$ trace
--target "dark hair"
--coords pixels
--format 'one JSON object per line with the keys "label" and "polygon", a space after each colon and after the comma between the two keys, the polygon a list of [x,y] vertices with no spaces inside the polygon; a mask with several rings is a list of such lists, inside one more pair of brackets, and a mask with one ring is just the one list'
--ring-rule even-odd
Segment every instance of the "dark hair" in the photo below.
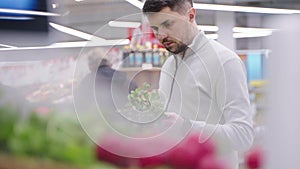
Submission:
{"label": "dark hair", "polygon": [[101,60],[101,61],[99,65],[99,67],[106,66],[110,66],[110,64],[108,60],[104,58],[102,59]]}
{"label": "dark hair", "polygon": [[162,10],[163,8],[168,7],[173,11],[178,11],[176,12],[181,13],[185,11],[187,7],[192,7],[193,5],[193,4],[192,0],[146,0],[144,4],[143,9],[142,8],[143,13],[156,12],[158,12]]}

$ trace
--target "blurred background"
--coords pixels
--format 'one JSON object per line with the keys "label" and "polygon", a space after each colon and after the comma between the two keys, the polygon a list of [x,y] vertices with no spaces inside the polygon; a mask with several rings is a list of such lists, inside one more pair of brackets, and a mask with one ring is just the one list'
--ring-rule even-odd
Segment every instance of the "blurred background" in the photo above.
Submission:
{"label": "blurred background", "polygon": [[[91,83],[84,87],[91,90],[99,66],[105,63],[114,70],[106,70],[105,78],[111,83],[113,78],[109,72],[116,70],[122,72],[119,77],[126,85],[125,90],[143,86],[145,82],[150,84],[150,89],[157,89],[161,66],[170,54],[156,40],[147,23],[140,13],[143,2],[138,0],[21,0],[17,1],[1,0],[0,5],[0,81],[1,85],[0,100],[0,169],[33,168],[112,168],[125,167],[113,161],[105,161],[97,156],[96,150],[99,133],[103,133],[105,121],[96,113],[90,113],[83,103],[94,102],[95,98],[88,98],[89,94],[77,94],[88,76],[92,77]],[[194,6],[197,10],[197,24],[209,37],[218,41],[236,52],[244,62],[247,69],[247,77],[256,135],[253,147],[247,152],[240,152],[240,169],[255,168],[267,169],[298,168],[300,163],[296,158],[300,148],[300,138],[296,131],[300,126],[299,121],[299,66],[298,41],[300,34],[300,0],[194,0]],[[107,88],[101,88],[98,94],[103,96],[112,95]],[[91,108],[109,111],[107,107],[96,104]],[[111,98],[101,97],[103,101]],[[107,118],[119,118],[108,115]],[[100,56],[94,60],[93,55]]]}

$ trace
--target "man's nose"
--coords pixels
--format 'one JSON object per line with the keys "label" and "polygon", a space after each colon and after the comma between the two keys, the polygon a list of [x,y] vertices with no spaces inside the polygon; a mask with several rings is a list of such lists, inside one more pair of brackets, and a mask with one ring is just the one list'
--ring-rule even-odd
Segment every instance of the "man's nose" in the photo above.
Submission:
{"label": "man's nose", "polygon": [[163,31],[159,31],[161,32],[158,32],[157,37],[159,41],[161,41],[165,38],[167,37],[167,33]]}

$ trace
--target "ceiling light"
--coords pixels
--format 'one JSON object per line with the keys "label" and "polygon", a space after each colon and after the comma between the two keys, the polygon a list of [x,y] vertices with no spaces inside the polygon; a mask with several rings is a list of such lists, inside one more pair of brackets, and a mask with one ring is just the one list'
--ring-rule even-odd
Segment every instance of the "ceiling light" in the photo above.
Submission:
{"label": "ceiling light", "polygon": [[8,9],[0,8],[0,13],[5,13],[20,14],[34,15],[43,16],[60,16],[60,14],[47,12],[37,11],[24,10]]}
{"label": "ceiling light", "polygon": [[12,48],[0,48],[0,51],[9,51],[24,50],[30,50],[45,49],[53,48],[55,47],[47,46],[37,46],[33,47],[26,47]]}
{"label": "ceiling light", "polygon": [[107,24],[112,27],[116,27],[131,28],[137,28],[142,24],[139,22],[134,22],[118,21],[111,21]]}
{"label": "ceiling light", "polygon": [[[264,32],[251,32],[237,33],[233,33],[233,38],[247,38],[262,37],[269,36],[273,33],[271,32],[266,31]],[[218,39],[218,34],[206,34],[207,37],[211,39]]]}
{"label": "ceiling light", "polygon": [[218,38],[218,34],[206,34],[207,37],[211,39],[217,39]]}
{"label": "ceiling light", "polygon": [[273,8],[256,7],[242,6],[228,5],[212,4],[194,3],[194,8],[198,9],[207,10],[223,11],[240,12],[256,13],[275,14],[289,14],[300,13],[300,10],[283,9]]}
{"label": "ceiling light", "polygon": [[87,40],[92,40],[103,41],[106,39],[100,38],[98,37],[90,34],[79,31],[72,28],[67,27],[54,23],[50,22],[49,24],[54,28],[60,31],[77,37]]}
{"label": "ceiling light", "polygon": [[259,37],[263,37],[272,35],[272,32],[268,31],[263,31],[259,32],[248,32],[238,33],[234,33],[233,36],[235,38],[250,38]]}
{"label": "ceiling light", "polygon": [[140,9],[144,8],[143,7],[143,5],[144,3],[138,0],[126,0],[126,1]]}
{"label": "ceiling light", "polygon": [[26,20],[32,20],[35,18],[31,17],[17,16],[0,16],[0,19],[7,20],[21,20],[25,21]]}
{"label": "ceiling light", "polygon": [[58,7],[58,4],[54,3],[53,2],[52,7],[54,9]]}
{"label": "ceiling light", "polygon": [[106,40],[101,42],[97,41],[87,41],[69,42],[62,42],[56,43],[49,45],[52,47],[64,48],[73,47],[88,47],[105,46],[111,46],[128,45],[130,43],[129,39],[117,39],[113,40]]}
{"label": "ceiling light", "polygon": [[217,32],[219,30],[218,26],[204,25],[197,25],[197,28],[200,30],[204,31],[208,31]]}
{"label": "ceiling light", "polygon": [[[135,22],[119,21],[111,21],[107,24],[112,27],[130,28],[136,28],[140,27],[141,23],[139,22]],[[198,28],[204,31],[210,31],[214,32],[218,31],[218,27],[217,26],[205,25],[198,25]]]}
{"label": "ceiling light", "polygon": [[4,48],[0,48],[0,51],[4,51],[23,50],[31,50],[46,49],[65,48],[66,48],[91,47],[110,46],[128,45],[130,42],[130,40],[128,39],[115,39],[113,40],[105,40],[100,42],[98,41],[86,41],[68,42],[64,42],[54,43],[50,45],[46,46],[30,47],[22,47],[16,48],[18,47]]}
{"label": "ceiling light", "polygon": [[7,48],[17,48],[17,47],[9,45],[1,44],[0,45],[1,46]]}
{"label": "ceiling light", "polygon": [[262,28],[257,28],[243,27],[234,27],[233,30],[233,32],[253,32],[266,31],[273,32],[279,30],[277,29]]}

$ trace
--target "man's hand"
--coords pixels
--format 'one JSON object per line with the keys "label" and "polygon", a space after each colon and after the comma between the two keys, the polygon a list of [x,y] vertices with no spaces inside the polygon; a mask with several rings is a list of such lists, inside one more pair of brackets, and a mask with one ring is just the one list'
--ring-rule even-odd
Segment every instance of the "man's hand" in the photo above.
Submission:
{"label": "man's hand", "polygon": [[164,122],[166,126],[171,126],[177,124],[175,125],[179,125],[181,126],[183,124],[184,120],[181,116],[174,112],[167,112],[163,113],[165,114],[163,122]]}
{"label": "man's hand", "polygon": [[190,120],[184,118],[177,114],[178,113],[172,112],[165,112],[164,115],[164,119],[163,117],[162,124],[163,128],[171,128],[184,133],[188,132],[191,128],[192,126],[192,122],[191,124]]}
{"label": "man's hand", "polygon": [[[180,131],[184,122],[184,120],[181,116],[174,112],[165,112],[163,117],[160,122],[161,130],[165,130],[164,131],[168,130],[175,131]],[[178,132],[174,132],[176,133]]]}

